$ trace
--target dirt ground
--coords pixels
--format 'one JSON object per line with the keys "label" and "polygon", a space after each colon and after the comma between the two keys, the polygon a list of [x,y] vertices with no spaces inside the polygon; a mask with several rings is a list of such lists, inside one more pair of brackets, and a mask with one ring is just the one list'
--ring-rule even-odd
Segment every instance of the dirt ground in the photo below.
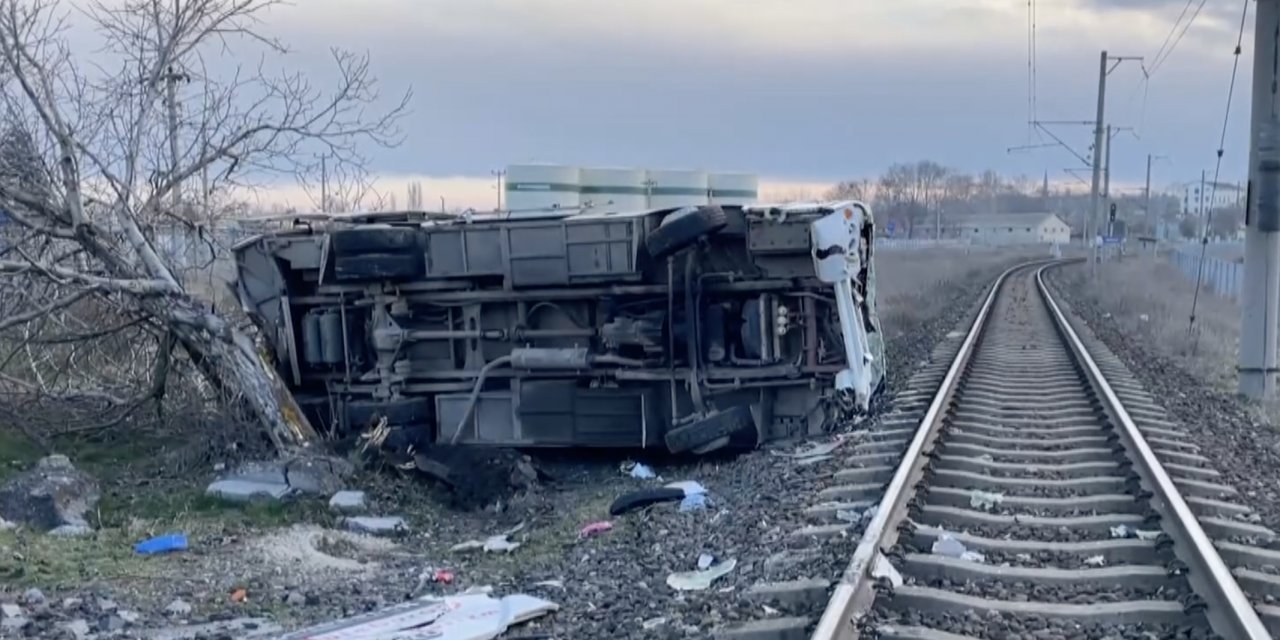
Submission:
{"label": "dirt ground", "polygon": [[[695,480],[707,488],[710,508],[684,514],[673,505],[609,518],[608,506],[620,493],[661,483],[631,477],[619,469],[629,457],[621,454],[540,454],[536,460],[552,480],[480,511],[459,511],[446,506],[440,489],[394,471],[363,471],[348,484],[369,493],[371,513],[404,516],[410,531],[391,540],[343,533],[338,517],[320,499],[231,507],[203,496],[203,489],[217,473],[210,463],[170,465],[155,443],[122,437],[105,442],[60,443],[59,449],[101,482],[103,497],[93,518],[95,533],[81,538],[56,538],[19,529],[0,532],[0,603],[15,603],[28,588],[39,588],[49,602],[21,632],[0,627],[0,637],[74,637],[68,625],[82,620],[103,637],[184,637],[170,627],[253,617],[247,628],[293,627],[378,609],[418,595],[456,593],[471,587],[492,587],[496,594],[527,593],[559,603],[560,611],[525,627],[563,637],[701,637],[724,622],[755,616],[742,601],[741,592],[768,572],[765,559],[784,544],[785,534],[801,524],[806,488],[822,467],[802,468],[768,449],[741,456],[691,460],[641,456],[665,481]],[[902,382],[967,311],[997,273],[1030,254],[987,250],[910,251],[884,252],[877,260],[879,306],[890,368],[890,389]],[[669,573],[692,569],[702,554],[739,561],[738,568],[707,592],[673,592],[663,583]],[[30,465],[41,453],[0,422],[0,479]],[[135,555],[132,544],[169,531],[187,534],[189,550],[157,556]],[[522,546],[506,553],[450,552],[452,545],[518,528],[511,538]],[[809,559],[802,571],[835,577],[843,567],[844,550],[836,546],[829,556]],[[583,526],[609,520],[613,530],[583,538]],[[172,610],[176,599],[191,606],[190,613]],[[452,581],[436,580],[438,570],[448,570]]]}

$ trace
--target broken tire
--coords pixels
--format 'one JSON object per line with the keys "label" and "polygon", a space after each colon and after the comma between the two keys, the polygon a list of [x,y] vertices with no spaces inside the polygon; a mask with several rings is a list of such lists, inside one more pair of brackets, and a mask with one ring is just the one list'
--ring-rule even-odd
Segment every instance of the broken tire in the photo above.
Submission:
{"label": "broken tire", "polygon": [[723,229],[727,224],[727,216],[720,206],[711,205],[684,208],[669,214],[658,227],[647,235],[645,242],[649,255],[655,259],[661,259],[674,254],[704,237]]}
{"label": "broken tire", "polygon": [[[712,414],[691,424],[667,431],[665,439],[668,450],[673,453],[681,453],[702,448],[740,432],[755,429],[754,419],[748,406],[740,405]],[[721,446],[728,443],[722,441]]]}
{"label": "broken tire", "polygon": [[682,500],[685,496],[684,490],[675,488],[657,488],[653,489],[645,489],[629,492],[618,497],[610,506],[610,515],[617,516],[632,511],[665,502],[674,502]]}
{"label": "broken tire", "polygon": [[335,256],[350,256],[385,253],[417,253],[417,235],[415,229],[399,227],[368,227],[337,230],[330,233],[331,250]]}
{"label": "broken tire", "polygon": [[334,276],[339,281],[383,280],[416,278],[423,275],[425,269],[423,256],[418,253],[389,253],[385,254],[369,254],[336,258],[334,262]]}

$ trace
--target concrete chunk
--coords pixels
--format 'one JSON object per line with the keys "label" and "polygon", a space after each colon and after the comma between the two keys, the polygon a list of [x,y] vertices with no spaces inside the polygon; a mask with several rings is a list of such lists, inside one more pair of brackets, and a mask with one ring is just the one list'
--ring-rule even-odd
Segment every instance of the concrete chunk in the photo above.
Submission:
{"label": "concrete chunk", "polygon": [[360,533],[383,536],[400,534],[408,531],[408,526],[404,518],[397,516],[357,516],[345,518],[343,521],[347,529]]}
{"label": "concrete chunk", "polygon": [[350,514],[361,513],[365,511],[366,507],[366,497],[364,491],[358,491],[344,490],[336,493],[332,496],[329,502],[330,509],[337,512]]}
{"label": "concrete chunk", "polygon": [[293,493],[288,485],[283,483],[272,483],[253,480],[232,479],[214,481],[206,488],[206,495],[234,503],[245,503],[257,500],[280,500]]}

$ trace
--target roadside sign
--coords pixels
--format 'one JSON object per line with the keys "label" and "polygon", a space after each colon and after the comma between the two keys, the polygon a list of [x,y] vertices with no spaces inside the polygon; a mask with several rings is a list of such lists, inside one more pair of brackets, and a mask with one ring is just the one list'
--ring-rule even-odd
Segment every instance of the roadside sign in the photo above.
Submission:
{"label": "roadside sign", "polygon": [[896,224],[895,226],[895,221],[891,220],[886,223],[885,232],[887,237],[891,237],[894,235]]}
{"label": "roadside sign", "polygon": [[1103,237],[1103,244],[1108,245],[1112,245],[1121,244],[1124,238],[1113,236]]}

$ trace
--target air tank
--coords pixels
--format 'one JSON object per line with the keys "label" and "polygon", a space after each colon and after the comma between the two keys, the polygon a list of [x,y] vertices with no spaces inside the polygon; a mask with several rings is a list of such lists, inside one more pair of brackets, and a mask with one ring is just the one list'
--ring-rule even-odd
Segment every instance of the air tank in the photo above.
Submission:
{"label": "air tank", "polygon": [[343,360],[344,339],[342,329],[342,319],[341,312],[336,309],[327,309],[319,317],[319,326],[322,342],[322,355],[324,363],[334,365],[341,364]]}
{"label": "air tank", "polygon": [[711,203],[721,205],[746,205],[755,204],[758,200],[758,178],[755,174],[737,173],[715,173],[708,175],[708,184],[710,193]]}
{"label": "air tank", "polygon": [[650,208],[665,208],[709,204],[708,187],[708,177],[706,171],[650,170],[648,174],[650,194]]}
{"label": "air tank", "polygon": [[505,207],[514,218],[523,215],[534,215],[559,208],[575,208],[579,206],[580,171],[577,167],[571,166],[544,164],[528,164],[526,165],[509,165],[506,170],[505,183]]}
{"label": "air tank", "polygon": [[606,168],[582,168],[580,173],[581,203],[585,206],[589,201],[592,205],[587,211],[595,213],[643,211],[647,209],[647,171],[640,169]]}
{"label": "air tank", "polygon": [[312,310],[305,313],[302,319],[303,331],[302,341],[303,345],[304,361],[307,365],[318,366],[324,364],[323,353],[323,341],[321,335],[319,311]]}

